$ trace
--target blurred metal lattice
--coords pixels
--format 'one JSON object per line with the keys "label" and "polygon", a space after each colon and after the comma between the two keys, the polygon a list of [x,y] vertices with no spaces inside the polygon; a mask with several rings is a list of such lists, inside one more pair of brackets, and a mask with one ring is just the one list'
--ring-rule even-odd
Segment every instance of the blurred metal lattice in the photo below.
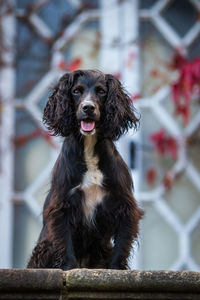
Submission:
{"label": "blurred metal lattice", "polygon": [[[173,179],[178,174],[184,173],[197,191],[200,192],[200,173],[199,171],[192,162],[190,157],[188,154],[186,141],[200,126],[200,111],[192,118],[185,128],[181,127],[176,120],[164,107],[164,102],[171,98],[171,92],[169,86],[162,86],[154,95],[149,98],[143,98],[138,103],[139,107],[147,107],[151,110],[155,117],[170,134],[175,137],[178,143],[178,155],[177,160],[174,165],[170,170],[170,175]],[[182,223],[177,216],[163,199],[165,196],[165,186],[162,184],[150,192],[152,193],[139,191],[136,196],[141,202],[150,201],[160,214],[172,227],[178,233],[179,246],[178,257],[169,268],[173,270],[180,270],[186,266],[188,268],[192,270],[198,270],[199,266],[192,256],[191,245],[191,233],[198,225],[200,221],[200,205],[197,209],[185,224]],[[200,33],[200,23],[197,19],[195,23],[182,38],[164,18],[161,13],[172,2],[165,0],[159,0],[149,9],[141,9],[139,13],[141,19],[148,19],[153,23],[156,28],[171,46],[175,49],[181,49],[187,53],[194,40],[197,39]],[[199,14],[200,10],[199,1],[190,1]]]}

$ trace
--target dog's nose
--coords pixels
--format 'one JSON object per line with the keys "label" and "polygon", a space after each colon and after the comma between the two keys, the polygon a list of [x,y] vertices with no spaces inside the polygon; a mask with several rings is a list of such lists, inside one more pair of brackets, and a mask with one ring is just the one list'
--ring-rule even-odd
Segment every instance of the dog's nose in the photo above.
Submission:
{"label": "dog's nose", "polygon": [[90,113],[94,112],[95,108],[96,107],[92,104],[84,104],[82,107],[83,111],[86,113]]}

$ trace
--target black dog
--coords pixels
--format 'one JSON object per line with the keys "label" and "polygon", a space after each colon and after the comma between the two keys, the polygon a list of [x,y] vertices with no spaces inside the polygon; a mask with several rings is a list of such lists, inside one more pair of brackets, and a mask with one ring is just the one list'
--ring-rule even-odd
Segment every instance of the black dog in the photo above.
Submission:
{"label": "black dog", "polygon": [[130,98],[124,91],[120,82],[113,75],[106,75],[99,71],[88,70],[84,71],[79,70],[72,73],[66,73],[55,87],[48,101],[44,111],[44,121],[53,134],[65,137],[61,152],[54,167],[50,190],[44,205],[43,216],[43,227],[39,239],[28,264],[28,268],[60,268],[66,270],[79,267],[96,268],[127,269],[127,259],[129,255],[133,240],[137,238],[139,221],[144,213],[138,206],[132,194],[132,181],[127,167],[115,147],[113,141],[117,139],[131,127],[136,127],[138,120],[135,115]]}

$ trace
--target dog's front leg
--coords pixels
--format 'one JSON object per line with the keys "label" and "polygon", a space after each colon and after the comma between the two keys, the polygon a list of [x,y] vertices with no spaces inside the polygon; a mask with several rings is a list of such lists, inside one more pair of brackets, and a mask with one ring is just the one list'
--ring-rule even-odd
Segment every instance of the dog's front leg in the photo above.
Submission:
{"label": "dog's front leg", "polygon": [[124,270],[128,269],[128,264],[127,262],[128,258],[131,248],[134,237],[131,226],[131,222],[128,220],[125,221],[120,223],[117,231],[114,236],[114,244],[113,253],[108,268],[113,269],[119,269]]}
{"label": "dog's front leg", "polygon": [[54,246],[56,254],[56,260],[59,267],[60,268],[64,270],[68,270],[79,267],[75,254],[73,244],[72,238],[71,227],[68,220],[65,220],[67,221],[62,223],[62,230],[60,227],[60,231],[56,233],[56,239],[54,239],[55,243]]}
{"label": "dog's front leg", "polygon": [[58,204],[57,206],[52,209],[55,211],[51,211],[51,215],[49,215],[47,220],[48,228],[49,238],[53,245],[54,259],[55,263],[54,264],[54,268],[60,268],[64,270],[67,270],[78,267],[78,265],[74,250],[72,238],[72,231],[70,223],[70,218],[69,213],[67,213],[65,209],[64,210],[61,204],[62,209],[61,210]]}
{"label": "dog's front leg", "polygon": [[73,244],[71,235],[71,231],[68,223],[68,227],[66,231],[66,246],[65,255],[64,264],[60,267],[64,270],[69,270],[75,268],[79,268],[79,265],[75,256]]}

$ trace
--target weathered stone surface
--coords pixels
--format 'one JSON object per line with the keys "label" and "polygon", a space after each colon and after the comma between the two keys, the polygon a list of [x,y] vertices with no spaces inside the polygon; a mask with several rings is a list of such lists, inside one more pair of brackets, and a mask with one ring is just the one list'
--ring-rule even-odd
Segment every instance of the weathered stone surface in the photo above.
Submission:
{"label": "weathered stone surface", "polygon": [[66,283],[66,288],[68,291],[79,290],[86,291],[84,290],[90,291],[94,290],[99,291],[127,291],[137,292],[141,291],[143,292],[147,291],[166,292],[200,292],[200,272],[182,271],[129,271],[107,270],[102,270],[75,269],[65,273]]}
{"label": "weathered stone surface", "polygon": [[66,296],[67,297],[63,296],[62,300],[69,300],[67,299],[73,300],[88,300],[92,299],[99,300],[108,300],[112,299],[117,300],[124,300],[128,299],[141,300],[155,300],[159,299],[164,300],[195,300],[200,299],[199,294],[189,293],[191,294],[180,293],[174,294],[176,293],[150,293],[148,292],[144,293],[140,292],[138,293],[126,292],[120,293],[122,292],[114,292],[110,293],[106,292],[95,292],[97,293],[87,292],[72,292],[74,293],[70,293]]}
{"label": "weathered stone surface", "polygon": [[0,292],[5,291],[10,291],[21,290],[25,291],[29,290],[33,291],[38,290],[58,290],[62,289],[63,285],[63,272],[57,269],[53,270],[54,269],[0,269]]}
{"label": "weathered stone surface", "polygon": [[149,299],[153,300],[158,299],[175,299],[179,300],[190,299],[200,299],[200,272],[182,271],[178,272],[168,271],[128,271],[106,270],[102,269],[98,270],[76,269],[65,272],[60,270],[36,269],[35,270],[29,269],[5,269],[0,271],[0,299],[21,300],[19,299],[36,300],[42,299],[61,300],[74,299],[86,300],[93,299],[97,300],[104,299],[108,300],[111,299]]}

